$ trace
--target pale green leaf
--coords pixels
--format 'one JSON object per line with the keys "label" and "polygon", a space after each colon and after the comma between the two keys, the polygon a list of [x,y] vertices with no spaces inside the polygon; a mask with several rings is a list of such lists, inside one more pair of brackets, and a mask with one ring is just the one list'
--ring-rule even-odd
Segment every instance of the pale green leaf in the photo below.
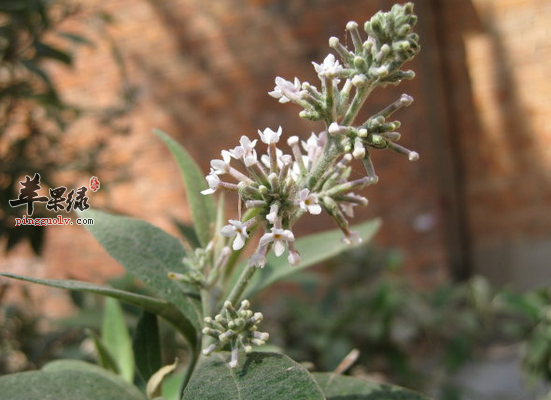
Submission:
{"label": "pale green leaf", "polygon": [[134,332],[132,344],[137,369],[144,381],[147,382],[155,372],[159,370],[162,366],[161,347],[158,323],[156,315],[145,311],[141,315]]}
{"label": "pale green leaf", "polygon": [[117,300],[110,298],[105,298],[102,329],[101,333],[102,341],[117,365],[121,375],[127,382],[132,382],[134,377],[134,362],[130,337],[121,306]]}
{"label": "pale green leaf", "polygon": [[314,373],[313,376],[328,400],[423,400],[428,400],[428,398],[413,391],[396,386],[382,384],[348,376],[336,375],[329,373]]}
{"label": "pale green leaf", "polygon": [[117,400],[146,400],[139,390],[119,377],[96,366],[80,361],[68,360],[54,362],[45,366],[43,370],[0,376],[0,400]]}
{"label": "pale green leaf", "polygon": [[105,344],[103,342],[101,338],[93,331],[89,329],[88,333],[92,339],[94,343],[97,355],[98,362],[101,367],[118,375],[120,375],[120,370],[118,364],[115,360]]}
{"label": "pale green leaf", "polygon": [[205,247],[211,239],[211,231],[216,218],[216,209],[213,196],[209,195],[206,196],[201,194],[202,190],[208,189],[204,175],[199,167],[183,146],[182,146],[168,135],[155,128],[154,133],[163,140],[172,153],[178,164],[185,184],[188,200],[195,229],[203,247]]}
{"label": "pale green leaf", "polygon": [[238,367],[234,369],[228,367],[229,353],[216,353],[211,356],[202,359],[184,392],[182,400],[321,400],[325,399],[320,389],[306,369],[283,354],[256,352],[247,355],[241,354],[241,360]]}
{"label": "pale green leaf", "polygon": [[111,256],[124,266],[126,270],[144,282],[165,299],[176,306],[183,314],[188,322],[184,328],[187,338],[193,347],[196,343],[196,336],[201,327],[200,317],[201,311],[199,296],[195,287],[174,281],[168,278],[168,272],[186,273],[186,268],[182,261],[185,251],[179,240],[145,221],[110,214],[93,210],[87,210],[85,216],[93,218],[94,224],[86,227]]}
{"label": "pale green leaf", "polygon": [[195,340],[195,332],[190,326],[189,322],[180,312],[175,306],[162,299],[158,299],[143,295],[81,281],[69,280],[44,279],[24,276],[8,273],[0,273],[1,276],[62,289],[98,294],[114,298],[161,316],[171,323],[187,337],[187,333],[191,332],[189,328],[186,332],[186,327],[191,328],[192,338]]}

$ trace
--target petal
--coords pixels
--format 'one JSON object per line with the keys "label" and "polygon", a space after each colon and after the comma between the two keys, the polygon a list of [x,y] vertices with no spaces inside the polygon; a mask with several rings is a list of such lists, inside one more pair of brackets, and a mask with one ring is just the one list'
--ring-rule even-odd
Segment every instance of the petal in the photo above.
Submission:
{"label": "petal", "polygon": [[278,240],[274,241],[274,254],[278,257],[282,255],[285,249],[285,246],[282,240]]}
{"label": "petal", "polygon": [[239,250],[244,247],[245,241],[243,237],[243,236],[238,233],[233,243],[233,247],[232,245],[233,250]]}
{"label": "petal", "polygon": [[263,246],[271,242],[272,242],[274,237],[272,233],[265,233],[261,238],[259,242],[259,246]]}
{"label": "petal", "polygon": [[315,204],[307,207],[308,208],[308,212],[314,215],[318,215],[321,213],[322,209],[320,205],[319,204]]}
{"label": "petal", "polygon": [[236,230],[234,226],[230,225],[225,225],[227,226],[223,226],[220,231],[221,235],[228,237],[231,237],[236,235]]}

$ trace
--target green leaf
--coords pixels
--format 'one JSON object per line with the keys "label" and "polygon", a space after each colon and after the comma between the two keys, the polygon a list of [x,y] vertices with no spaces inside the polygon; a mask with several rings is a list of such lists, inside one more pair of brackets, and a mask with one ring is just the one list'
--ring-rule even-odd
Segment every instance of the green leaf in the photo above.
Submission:
{"label": "green leaf", "polygon": [[202,246],[196,232],[193,227],[175,219],[173,221],[182,235],[192,248],[198,248]]}
{"label": "green leaf", "polygon": [[148,382],[152,375],[162,367],[161,352],[161,348],[158,323],[156,315],[148,312],[144,310],[138,322],[134,333],[132,345],[137,369],[144,381]]}
{"label": "green leaf", "polygon": [[[300,265],[293,267],[289,266],[287,258],[283,256],[278,258],[272,253],[267,257],[267,263],[265,267],[257,272],[245,293],[243,298],[249,298],[263,289],[278,281],[282,280],[297,272],[335,256],[342,252],[352,248],[341,241],[342,232],[337,229],[310,235],[296,240],[296,246],[301,255],[301,261]],[[353,226],[351,230],[358,232],[363,239],[362,244],[368,243],[380,227],[381,223],[379,219],[375,219],[362,224]]]}
{"label": "green leaf", "polygon": [[130,336],[126,324],[123,311],[118,301],[111,298],[106,298],[104,305],[104,314],[101,334],[103,343],[109,352],[113,357],[123,378],[128,382],[132,382],[134,377],[134,361]]}
{"label": "green leaf", "polygon": [[[1,276],[57,288],[99,294],[120,300],[148,311],[161,316],[171,323],[186,336],[186,330],[182,330],[182,327],[189,326],[189,322],[180,312],[176,307],[166,301],[142,295],[80,281],[70,280],[51,280],[29,277],[8,273],[0,273]],[[195,340],[195,334],[191,337]]]}
{"label": "green leaf", "polygon": [[428,398],[410,390],[395,386],[371,382],[362,379],[328,373],[314,373],[313,376],[325,395],[327,400],[423,400],[427,400]]}
{"label": "green leaf", "polygon": [[120,370],[118,365],[104,343],[101,339],[96,333],[89,329],[88,333],[93,339],[96,350],[99,365],[103,368],[116,374],[120,376]]}
{"label": "green leaf", "polygon": [[237,368],[233,369],[228,367],[229,353],[217,353],[202,359],[183,394],[182,400],[321,400],[325,399],[317,384],[305,368],[284,355],[276,353],[253,352],[247,355],[241,354],[241,360]]}
{"label": "green leaf", "polygon": [[177,142],[165,133],[155,128],[154,133],[165,142],[172,153],[178,164],[183,178],[187,193],[187,196],[195,229],[203,247],[205,247],[211,239],[211,230],[216,218],[216,209],[213,196],[206,196],[199,193],[203,190],[208,188],[203,174],[200,168],[186,150]]}
{"label": "green leaf", "polygon": [[195,287],[174,281],[168,278],[168,272],[186,273],[186,268],[182,262],[185,252],[179,240],[147,222],[126,217],[117,216],[94,210],[86,210],[86,216],[94,219],[94,225],[85,226],[111,256],[124,266],[127,271],[131,273],[153,289],[161,296],[174,305],[182,312],[187,321],[182,330],[193,348],[197,342],[197,334],[202,325],[200,321],[201,309],[198,292]]}
{"label": "green leaf", "polygon": [[98,367],[81,361],[65,360],[50,363],[41,371],[24,372],[0,377],[0,400],[99,400],[145,400],[144,396],[134,387],[117,376]]}
{"label": "green leaf", "polygon": [[59,61],[67,65],[72,65],[72,56],[66,52],[63,51],[50,46],[44,43],[40,42],[34,42],[34,46],[36,51],[36,58],[51,58]]}

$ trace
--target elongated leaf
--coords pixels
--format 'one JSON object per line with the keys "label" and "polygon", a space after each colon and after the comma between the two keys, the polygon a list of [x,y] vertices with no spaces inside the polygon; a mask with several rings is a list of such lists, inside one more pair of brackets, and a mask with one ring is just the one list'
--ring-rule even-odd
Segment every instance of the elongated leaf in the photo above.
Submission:
{"label": "elongated leaf", "polygon": [[117,300],[110,298],[106,298],[104,306],[104,314],[101,334],[102,340],[109,352],[113,357],[123,378],[129,382],[132,382],[134,377],[134,361],[130,336],[126,325],[122,308]]}
{"label": "elongated leaf", "polygon": [[[277,281],[282,280],[299,271],[333,257],[342,252],[351,248],[341,241],[342,232],[337,229],[310,235],[296,240],[296,246],[301,255],[301,264],[293,268],[289,265],[286,257],[275,257],[273,253],[268,256],[268,260],[266,266],[258,272],[253,278],[251,283],[244,296],[246,298],[250,297]],[[368,243],[372,238],[379,228],[381,224],[379,218],[353,227],[350,230],[357,231],[363,240],[362,244]]]}
{"label": "elongated leaf", "polygon": [[101,367],[118,375],[120,375],[120,372],[118,364],[115,360],[110,352],[107,347],[99,336],[93,331],[89,330],[89,334],[93,340],[95,346],[98,359],[98,362]]}
{"label": "elongated leaf", "polygon": [[396,386],[387,385],[356,378],[328,373],[314,373],[313,376],[328,400],[423,400],[429,399],[413,391]]}
{"label": "elongated leaf", "polygon": [[173,220],[173,221],[185,239],[193,249],[201,247],[201,243],[193,226],[187,225],[182,222],[177,220]]}
{"label": "elongated leaf", "polygon": [[80,361],[70,360],[64,360],[50,363],[41,371],[24,372],[0,377],[0,400],[99,400],[145,400],[144,396],[136,388],[115,375],[96,366]]}
{"label": "elongated leaf", "polygon": [[206,246],[211,239],[211,228],[215,221],[216,217],[216,208],[213,196],[205,196],[200,193],[203,190],[208,188],[203,173],[196,163],[186,150],[177,142],[165,133],[155,128],[154,133],[163,140],[170,150],[178,163],[186,188],[188,200],[195,229],[202,245]]}
{"label": "elongated leaf", "polygon": [[161,352],[161,348],[157,316],[144,310],[138,322],[134,333],[132,345],[137,369],[144,381],[148,382],[152,375],[162,367]]}
{"label": "elongated leaf", "polygon": [[147,222],[126,217],[117,216],[94,210],[86,210],[86,216],[93,218],[94,224],[86,227],[111,256],[124,266],[127,271],[131,273],[153,289],[161,296],[176,306],[184,315],[189,322],[185,328],[187,338],[193,346],[196,342],[197,331],[201,329],[200,317],[201,311],[199,296],[194,286],[178,283],[168,278],[168,272],[186,273],[186,268],[182,262],[185,252],[179,240]]}
{"label": "elongated leaf", "polygon": [[320,389],[306,369],[285,355],[274,353],[255,352],[247,355],[242,354],[239,366],[234,369],[228,367],[229,353],[217,353],[202,360],[184,392],[182,400],[321,400],[325,399]]}
{"label": "elongated leaf", "polygon": [[[29,277],[8,273],[0,273],[1,276],[62,289],[73,290],[103,295],[120,300],[148,311],[161,316],[171,323],[185,335],[186,331],[181,329],[189,326],[189,322],[180,312],[175,306],[163,300],[121,290],[80,281],[70,280],[64,280],[44,279]],[[191,337],[195,340],[195,334]]]}

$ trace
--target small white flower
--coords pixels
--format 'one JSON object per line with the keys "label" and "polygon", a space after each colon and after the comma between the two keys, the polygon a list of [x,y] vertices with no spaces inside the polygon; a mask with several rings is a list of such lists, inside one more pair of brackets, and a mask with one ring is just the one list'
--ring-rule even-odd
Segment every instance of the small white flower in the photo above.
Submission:
{"label": "small white flower", "polygon": [[229,151],[230,155],[236,159],[243,159],[246,166],[251,166],[257,162],[257,156],[256,152],[254,148],[257,142],[256,139],[252,141],[246,136],[243,135],[240,139],[240,146],[235,147],[234,149]]}
{"label": "small white flower", "polygon": [[201,190],[201,194],[206,195],[214,193],[217,189],[221,181],[219,177],[215,172],[215,171],[212,167],[210,173],[210,174],[206,176],[206,178],[209,188],[202,191]]}
{"label": "small white flower", "polygon": [[270,213],[266,215],[266,219],[272,224],[275,224],[276,221],[278,216],[279,206],[277,203],[273,203],[270,207]]}
{"label": "small white flower", "polygon": [[261,246],[265,246],[270,243],[273,243],[274,254],[278,257],[282,255],[285,249],[285,244],[288,242],[293,242],[295,239],[293,233],[289,230],[273,228],[271,233],[265,233],[261,238],[259,244]]}
{"label": "small white flower", "polygon": [[258,130],[258,134],[259,134],[262,141],[263,142],[267,144],[274,144],[278,142],[280,137],[282,133],[282,130],[281,125],[276,132],[269,128],[264,129],[264,131],[262,131]]}
{"label": "small white flower", "polygon": [[246,226],[241,221],[237,220],[229,220],[229,225],[222,227],[220,232],[223,236],[230,237],[236,236],[232,246],[233,250],[237,250],[242,249],[248,237],[249,237]]}
{"label": "small white flower", "polygon": [[280,77],[276,77],[275,80],[276,85],[273,91],[269,92],[268,94],[273,97],[279,100],[280,103],[286,103],[290,101],[298,102],[303,94],[304,90],[301,90],[301,84],[297,77],[295,78],[293,83],[284,79]]}
{"label": "small white flower", "polygon": [[219,175],[223,174],[228,173],[231,156],[230,152],[223,150],[221,153],[223,159],[222,160],[218,159],[211,160],[210,164],[213,169],[215,174]]}
{"label": "small white flower", "polygon": [[309,164],[313,164],[321,155],[324,147],[327,141],[327,136],[322,132],[318,137],[313,132],[306,142],[302,141],[302,146],[306,152],[309,160]]}
{"label": "small white flower", "polygon": [[334,54],[329,54],[324,60],[322,64],[318,64],[314,62],[312,63],[314,66],[316,71],[320,77],[327,77],[332,78],[344,72],[344,68],[340,64],[335,58]]}
{"label": "small white flower", "polygon": [[259,268],[263,268],[264,267],[266,263],[266,259],[265,254],[261,253],[262,252],[257,252],[250,257],[249,262],[250,264]]}
{"label": "small white flower", "polygon": [[316,215],[320,214],[322,210],[320,205],[318,203],[317,197],[309,192],[309,189],[306,188],[301,190],[297,194],[298,200],[294,201],[300,205],[301,209],[312,214]]}

